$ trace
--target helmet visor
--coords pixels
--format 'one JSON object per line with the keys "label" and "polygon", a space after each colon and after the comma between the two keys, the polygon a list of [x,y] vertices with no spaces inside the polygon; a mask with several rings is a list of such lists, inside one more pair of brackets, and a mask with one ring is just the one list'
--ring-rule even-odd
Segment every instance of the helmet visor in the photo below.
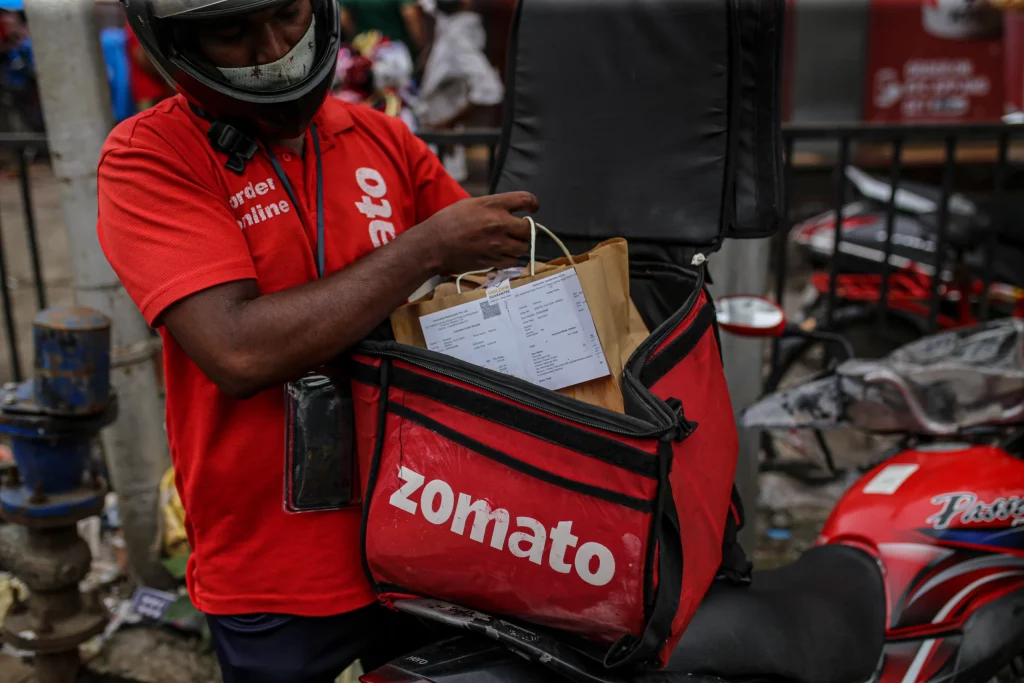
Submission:
{"label": "helmet visor", "polygon": [[277,4],[281,4],[286,0],[149,0],[151,10],[154,17],[158,19],[203,19],[249,13]]}

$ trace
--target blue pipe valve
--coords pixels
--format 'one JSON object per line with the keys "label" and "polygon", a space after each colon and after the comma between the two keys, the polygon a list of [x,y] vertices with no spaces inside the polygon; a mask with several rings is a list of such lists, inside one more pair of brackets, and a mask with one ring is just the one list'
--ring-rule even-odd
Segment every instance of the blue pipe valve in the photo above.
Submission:
{"label": "blue pipe valve", "polygon": [[60,526],[100,513],[107,488],[97,476],[89,476],[89,457],[92,439],[117,417],[117,402],[110,385],[111,341],[109,319],[94,310],[81,307],[47,308],[33,321],[34,361],[33,377],[20,384],[6,384],[0,394],[0,432],[9,435],[17,470],[9,474],[0,494],[0,514],[9,521],[37,527]]}

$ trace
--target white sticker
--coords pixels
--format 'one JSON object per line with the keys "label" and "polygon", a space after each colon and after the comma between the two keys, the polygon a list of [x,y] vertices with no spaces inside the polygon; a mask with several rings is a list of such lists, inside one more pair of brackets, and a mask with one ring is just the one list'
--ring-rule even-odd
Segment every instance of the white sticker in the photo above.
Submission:
{"label": "white sticker", "polygon": [[912,474],[920,468],[918,464],[894,464],[886,467],[873,478],[863,489],[863,493],[867,494],[888,495],[894,494]]}
{"label": "white sticker", "polygon": [[549,389],[556,390],[609,375],[610,371],[576,269],[570,269],[508,291],[496,299],[476,300],[422,316],[420,322],[428,349],[520,378]]}
{"label": "white sticker", "polygon": [[506,279],[493,286],[488,286],[485,291],[487,300],[490,303],[494,303],[508,297],[511,293],[510,281]]}

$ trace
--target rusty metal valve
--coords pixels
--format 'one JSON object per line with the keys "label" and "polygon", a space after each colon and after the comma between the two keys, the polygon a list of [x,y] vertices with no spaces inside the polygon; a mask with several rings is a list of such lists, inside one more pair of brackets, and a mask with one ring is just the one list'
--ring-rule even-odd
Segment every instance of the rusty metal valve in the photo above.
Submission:
{"label": "rusty metal valve", "polygon": [[23,383],[5,385],[0,392],[0,433],[9,434],[16,468],[7,474],[0,489],[0,515],[13,525],[0,529],[0,562],[31,590],[27,602],[15,601],[3,621],[3,641],[36,653],[36,678],[42,683],[72,683],[78,670],[78,645],[104,629],[108,616],[94,595],[84,601],[78,586],[89,570],[91,558],[87,544],[77,535],[77,521],[102,512],[107,486],[90,468],[89,454],[92,441],[102,428],[117,418],[117,403],[110,387],[110,320],[88,308],[70,307],[49,309],[39,314],[33,324],[35,355],[33,378]]}

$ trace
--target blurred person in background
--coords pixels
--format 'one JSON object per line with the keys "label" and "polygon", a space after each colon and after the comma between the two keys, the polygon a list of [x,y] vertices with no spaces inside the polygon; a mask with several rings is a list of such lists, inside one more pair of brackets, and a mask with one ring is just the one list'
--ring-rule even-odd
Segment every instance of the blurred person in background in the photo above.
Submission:
{"label": "blurred person in background", "polygon": [[413,79],[413,65],[407,49],[401,44],[392,42],[377,30],[358,34],[350,45],[342,47],[338,55],[335,80],[331,90],[331,95],[347,102],[368,106],[389,116],[401,119],[413,133],[418,127],[414,108],[417,101]]}
{"label": "blurred person in background", "polygon": [[[37,132],[44,131],[44,126],[35,75],[30,36],[23,12],[10,9],[0,9],[0,25],[2,32],[0,43],[0,92],[3,98],[4,107],[15,114],[9,127]],[[10,7],[19,7],[21,3],[12,3]]]}
{"label": "blurred person in background", "polygon": [[[416,112],[423,126],[438,130],[453,130],[494,113],[492,108],[503,103],[504,89],[501,77],[486,56],[487,35],[481,17],[471,9],[471,0],[430,0],[425,6],[435,18],[434,40],[427,59]],[[461,182],[468,178],[464,146],[455,146],[449,150],[442,150],[441,154],[445,168],[452,177]]]}
{"label": "blurred person in background", "polygon": [[424,19],[417,0],[338,0],[341,11],[341,20],[343,29],[348,39],[352,41],[357,35],[373,31],[378,31],[391,41],[405,46],[409,53],[410,58],[414,63],[426,45]]}
{"label": "blurred person in background", "polygon": [[148,57],[130,26],[125,25],[126,41],[128,55],[131,91],[132,98],[136,111],[140,112],[150,108],[162,100],[175,94],[175,90],[166,81]]}

